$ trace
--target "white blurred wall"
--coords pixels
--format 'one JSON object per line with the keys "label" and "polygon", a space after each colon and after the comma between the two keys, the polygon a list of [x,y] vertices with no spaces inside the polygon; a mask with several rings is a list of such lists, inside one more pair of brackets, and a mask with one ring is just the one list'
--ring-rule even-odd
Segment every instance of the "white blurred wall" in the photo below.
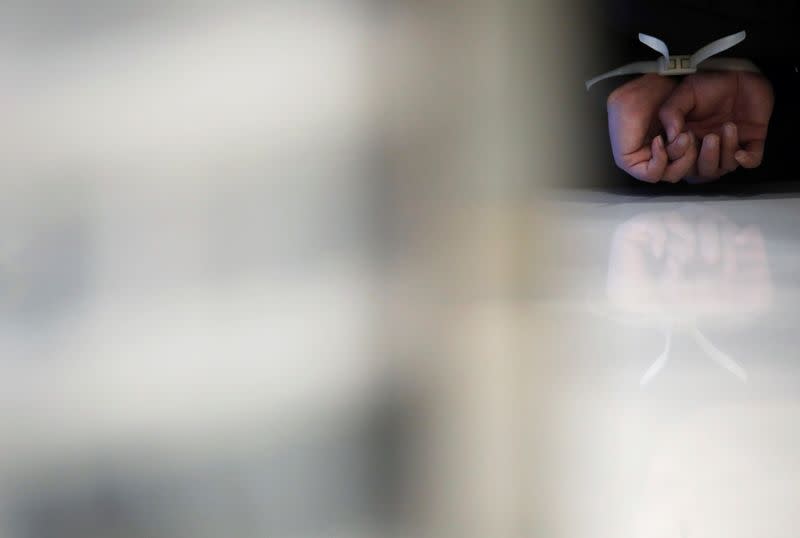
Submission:
{"label": "white blurred wall", "polygon": [[[553,239],[536,187],[578,173],[560,158],[572,119],[569,99],[562,93],[574,42],[560,30],[570,14],[558,3],[471,2],[467,4],[341,1],[322,3],[236,1],[220,3],[14,3],[1,8],[9,31],[0,45],[5,130],[0,135],[0,169],[4,191],[0,258],[8,300],[0,324],[3,354],[0,358],[0,497],[5,537],[146,534],[97,500],[66,502],[111,481],[134,520],[157,521],[169,536],[223,535],[330,536],[375,535],[381,528],[370,502],[388,491],[387,470],[364,456],[370,420],[395,390],[409,428],[395,448],[410,463],[391,513],[402,514],[394,528],[429,536],[500,536],[531,528],[524,401],[535,388],[520,381],[547,349],[536,305],[550,266],[539,257]],[[158,509],[144,501],[154,492],[172,491],[155,477],[173,477],[183,485]],[[287,438],[314,449],[294,452]],[[306,503],[305,492],[322,492]]]}

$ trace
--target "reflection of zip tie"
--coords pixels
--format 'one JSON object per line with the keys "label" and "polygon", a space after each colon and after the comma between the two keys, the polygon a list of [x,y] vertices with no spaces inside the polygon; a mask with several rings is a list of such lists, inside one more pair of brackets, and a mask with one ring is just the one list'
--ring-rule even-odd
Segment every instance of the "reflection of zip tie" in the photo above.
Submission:
{"label": "reflection of zip tie", "polygon": [[[744,368],[729,356],[720,350],[694,326],[691,330],[691,332],[699,346],[709,357],[711,360],[738,378],[743,382],[747,383],[748,375]],[[664,367],[668,361],[671,348],[671,343],[672,331],[670,328],[666,333],[666,342],[664,351],[647,370],[640,380],[640,385],[643,387],[651,381]]]}
{"label": "reflection of zip tie", "polygon": [[666,331],[666,339],[665,348],[662,353],[645,373],[640,380],[640,385],[644,386],[664,368],[669,358],[669,354],[671,349],[672,329],[671,328]]}
{"label": "reflection of zip tie", "polygon": [[[745,369],[732,358],[714,345],[697,327],[693,325],[690,332],[699,346],[711,360],[746,384],[749,376]],[[672,336],[674,330],[668,321],[661,329],[665,337],[665,348],[643,375],[640,381],[640,386],[644,387],[663,370],[670,357]],[[622,325],[640,328],[646,328],[650,324],[643,323],[637,318],[633,317],[629,318],[614,316],[602,311],[590,301],[586,305],[591,314]]]}
{"label": "reflection of zip tie", "polygon": [[655,37],[640,33],[639,40],[644,44],[660,53],[661,57],[657,60],[636,62],[628,64],[598,76],[586,82],[587,91],[593,85],[602,80],[613,77],[632,74],[657,73],[664,76],[671,76],[692,74],[700,70],[745,71],[761,72],[750,60],[727,58],[710,59],[742,42],[746,37],[746,31],[741,32],[721,38],[701,48],[694,55],[686,55],[670,56],[669,50],[665,42]]}
{"label": "reflection of zip tie", "polygon": [[692,332],[698,344],[712,360],[742,381],[747,383],[747,374],[743,367],[726,354],[713,345],[696,327],[693,327]]}

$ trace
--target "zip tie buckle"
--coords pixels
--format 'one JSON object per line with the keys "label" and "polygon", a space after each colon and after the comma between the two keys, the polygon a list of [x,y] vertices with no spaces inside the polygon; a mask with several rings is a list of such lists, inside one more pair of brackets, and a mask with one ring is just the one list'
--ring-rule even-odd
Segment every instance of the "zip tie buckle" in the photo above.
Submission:
{"label": "zip tie buckle", "polygon": [[631,74],[657,73],[663,76],[677,76],[695,73],[699,70],[743,71],[760,72],[756,66],[748,60],[740,59],[717,59],[707,62],[711,58],[741,43],[746,37],[746,30],[715,40],[691,55],[681,55],[671,56],[668,47],[664,41],[655,37],[640,33],[638,40],[662,55],[658,60],[631,63],[605,73],[593,78],[586,82],[587,91],[596,83],[609,78]]}

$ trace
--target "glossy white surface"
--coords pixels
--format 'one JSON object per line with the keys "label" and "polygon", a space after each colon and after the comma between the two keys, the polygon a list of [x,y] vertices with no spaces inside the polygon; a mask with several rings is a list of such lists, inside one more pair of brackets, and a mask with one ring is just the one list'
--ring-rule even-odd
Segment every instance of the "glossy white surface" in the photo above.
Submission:
{"label": "glossy white surface", "polygon": [[560,242],[567,246],[559,300],[564,332],[575,332],[557,369],[554,425],[560,491],[567,514],[574,514],[570,535],[665,537],[793,536],[800,518],[800,379],[798,280],[800,261],[800,199],[788,197],[729,199],[700,197],[636,199],[605,194],[557,204],[561,228]]}

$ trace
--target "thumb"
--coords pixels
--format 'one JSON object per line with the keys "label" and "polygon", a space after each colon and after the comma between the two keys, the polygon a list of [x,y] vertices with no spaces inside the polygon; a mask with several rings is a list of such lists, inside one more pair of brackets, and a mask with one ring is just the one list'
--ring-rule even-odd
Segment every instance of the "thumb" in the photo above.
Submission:
{"label": "thumb", "polygon": [[659,111],[659,118],[667,134],[668,142],[673,142],[684,130],[686,115],[695,108],[695,101],[693,88],[688,81],[690,79],[685,79],[671,94],[661,107]]}
{"label": "thumb", "polygon": [[752,169],[761,165],[764,156],[765,142],[764,140],[755,140],[746,144],[744,148],[736,152],[734,156],[735,160],[744,168]]}

